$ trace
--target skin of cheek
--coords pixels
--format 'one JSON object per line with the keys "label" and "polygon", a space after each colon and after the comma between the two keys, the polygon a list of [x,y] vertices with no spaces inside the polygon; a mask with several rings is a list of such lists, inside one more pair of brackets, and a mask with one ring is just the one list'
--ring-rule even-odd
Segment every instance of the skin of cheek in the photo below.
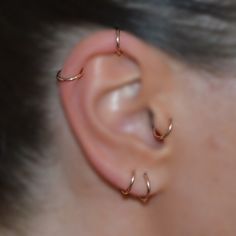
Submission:
{"label": "skin of cheek", "polygon": [[179,79],[177,87],[181,85],[180,94],[176,94],[177,100],[173,106],[178,110],[175,117],[177,121],[176,128],[176,142],[174,147],[175,153],[172,159],[172,184],[169,191],[166,196],[166,201],[170,210],[166,210],[166,216],[162,219],[168,221],[169,226],[165,233],[167,235],[195,236],[204,235],[213,235],[218,236],[223,235],[232,236],[236,235],[236,186],[235,182],[236,176],[236,147],[235,143],[236,137],[236,109],[235,105],[236,95],[236,80],[224,78],[219,79],[217,78],[199,78],[199,76],[188,76],[188,78]]}

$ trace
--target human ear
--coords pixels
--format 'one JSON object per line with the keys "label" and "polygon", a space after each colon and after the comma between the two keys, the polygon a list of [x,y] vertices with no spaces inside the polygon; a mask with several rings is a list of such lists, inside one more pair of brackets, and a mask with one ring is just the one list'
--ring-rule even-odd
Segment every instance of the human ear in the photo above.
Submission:
{"label": "human ear", "polygon": [[120,45],[122,51],[121,55],[116,53],[116,47],[114,31],[109,30],[97,32],[86,38],[75,47],[66,61],[60,74],[61,78],[71,78],[83,70],[79,79],[59,83],[60,94],[65,114],[75,138],[82,147],[86,157],[99,175],[117,189],[127,189],[133,172],[135,171],[135,181],[130,192],[134,197],[146,196],[147,186],[143,173],[147,174],[151,185],[150,194],[154,195],[164,190],[168,183],[169,172],[168,167],[168,161],[171,154],[171,136],[163,141],[154,138],[152,128],[154,124],[159,133],[165,133],[169,125],[171,110],[168,109],[168,95],[170,91],[170,79],[169,66],[163,54],[132,35],[122,32]]}

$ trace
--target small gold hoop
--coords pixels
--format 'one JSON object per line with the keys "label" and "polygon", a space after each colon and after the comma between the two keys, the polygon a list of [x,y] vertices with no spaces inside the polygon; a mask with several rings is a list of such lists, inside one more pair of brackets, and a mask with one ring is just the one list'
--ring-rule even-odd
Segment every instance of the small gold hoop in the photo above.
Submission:
{"label": "small gold hoop", "polygon": [[132,171],[132,177],[129,185],[127,189],[125,190],[121,190],[122,195],[127,196],[128,196],[130,192],[135,181],[135,171]]}
{"label": "small gold hoop", "polygon": [[169,136],[173,129],[173,121],[174,120],[170,119],[168,129],[165,134],[161,135],[154,126],[153,129],[153,136],[159,141],[164,141],[166,137],[167,138]]}
{"label": "small gold hoop", "polygon": [[121,37],[120,36],[121,32],[120,29],[116,29],[116,54],[119,56],[121,56],[123,53],[121,49],[120,43],[121,41]]}
{"label": "small gold hoop", "polygon": [[146,195],[144,196],[139,197],[140,200],[144,203],[145,203],[149,200],[151,191],[151,185],[150,180],[147,173],[143,173],[145,174],[143,176],[146,183],[147,191]]}
{"label": "small gold hoop", "polygon": [[68,77],[66,78],[61,76],[61,70],[59,70],[56,76],[57,80],[57,81],[62,82],[68,82],[81,79],[84,75],[84,68],[82,68],[80,72],[78,72],[80,73],[74,76],[70,77]]}

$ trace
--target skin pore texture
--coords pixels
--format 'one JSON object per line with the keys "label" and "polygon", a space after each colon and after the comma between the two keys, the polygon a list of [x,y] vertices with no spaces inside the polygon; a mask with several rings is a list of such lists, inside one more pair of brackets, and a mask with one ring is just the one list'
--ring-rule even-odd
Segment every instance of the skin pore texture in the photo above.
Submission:
{"label": "skin pore texture", "polygon": [[[121,47],[125,54],[119,57],[115,54],[115,37],[114,30],[99,30],[91,32],[80,41],[78,33],[73,28],[68,30],[65,43],[62,35],[60,49],[57,53],[57,62],[53,61],[53,67],[62,65],[62,75],[66,77],[77,74],[82,66],[86,70],[82,80],[57,84],[51,81],[54,92],[49,106],[56,138],[50,154],[57,157],[58,161],[48,167],[42,175],[43,188],[39,212],[27,225],[27,235],[88,236],[94,235],[111,236],[123,235],[150,236],[232,236],[236,235],[236,205],[235,168],[236,111],[234,102],[236,98],[236,79],[226,74],[210,74],[182,63],[132,35],[125,32],[121,34]],[[150,110],[154,116],[154,124],[162,134],[168,127],[168,119],[173,118],[174,127],[173,132],[163,143],[158,142],[152,137]],[[147,204],[143,204],[135,198],[146,193],[145,183],[142,176],[146,171],[150,178],[153,196]],[[128,188],[132,170],[136,170],[137,177],[131,193],[133,197],[124,199],[118,190]]]}

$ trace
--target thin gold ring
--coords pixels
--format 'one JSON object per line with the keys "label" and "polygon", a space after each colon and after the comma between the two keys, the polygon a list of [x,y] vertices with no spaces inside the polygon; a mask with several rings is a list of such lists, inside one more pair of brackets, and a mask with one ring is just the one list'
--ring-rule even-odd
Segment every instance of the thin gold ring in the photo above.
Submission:
{"label": "thin gold ring", "polygon": [[127,189],[125,190],[121,190],[122,195],[127,196],[128,196],[130,192],[135,181],[135,171],[132,171],[132,177],[129,185]]}
{"label": "thin gold ring", "polygon": [[166,137],[167,138],[169,136],[173,129],[173,119],[171,118],[169,122],[168,130],[163,134],[160,134],[154,126],[153,129],[153,136],[159,141],[164,141]]}
{"label": "thin gold ring", "polygon": [[151,185],[150,180],[147,173],[143,173],[145,174],[143,176],[146,183],[147,191],[146,195],[144,196],[139,197],[140,200],[144,203],[145,203],[149,200],[151,191]]}
{"label": "thin gold ring", "polygon": [[120,35],[121,33],[120,29],[116,29],[116,54],[119,56],[121,56],[123,53],[121,49],[120,43],[121,45],[121,39]]}
{"label": "thin gold ring", "polygon": [[62,82],[68,82],[81,79],[84,75],[84,68],[82,68],[79,73],[80,74],[74,75],[76,76],[69,77],[65,78],[67,77],[62,77],[61,74],[61,70],[59,70],[56,76],[57,80],[57,81]]}

